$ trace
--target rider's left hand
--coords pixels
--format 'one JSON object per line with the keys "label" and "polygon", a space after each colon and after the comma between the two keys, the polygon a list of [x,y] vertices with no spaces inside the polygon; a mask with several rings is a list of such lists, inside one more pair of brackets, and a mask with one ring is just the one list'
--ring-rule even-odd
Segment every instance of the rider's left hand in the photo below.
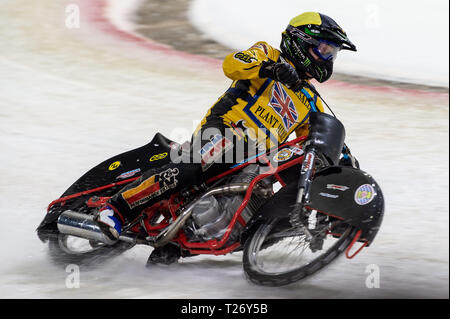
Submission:
{"label": "rider's left hand", "polygon": [[360,169],[360,165],[358,160],[352,155],[351,154],[349,155],[347,154],[339,160],[339,166],[344,166],[353,167],[359,169]]}

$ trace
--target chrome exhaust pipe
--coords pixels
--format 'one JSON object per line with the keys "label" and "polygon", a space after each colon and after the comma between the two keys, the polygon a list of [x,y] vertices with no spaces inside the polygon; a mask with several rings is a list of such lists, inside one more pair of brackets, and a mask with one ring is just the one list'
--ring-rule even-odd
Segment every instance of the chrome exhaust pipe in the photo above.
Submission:
{"label": "chrome exhaust pipe", "polygon": [[[67,210],[60,215],[57,222],[57,227],[60,233],[74,236],[90,240],[98,241],[108,245],[112,245],[118,242],[116,240],[112,240],[105,236],[95,221],[93,215],[88,215],[69,210]],[[132,244],[141,244],[152,245],[148,241],[136,238],[138,236],[130,233],[123,233],[119,236],[118,240]]]}
{"label": "chrome exhaust pipe", "polygon": [[86,239],[98,241],[102,242],[108,245],[112,245],[117,242],[110,239],[104,235],[95,221],[93,215],[88,215],[69,210],[62,213],[59,217],[57,223],[57,227],[60,233],[80,237]]}
{"label": "chrome exhaust pipe", "polygon": [[242,193],[247,191],[249,184],[242,183],[238,183],[215,188],[208,191],[198,199],[186,206],[178,218],[169,226],[157,236],[153,244],[155,248],[163,246],[170,242],[174,238],[178,232],[184,225],[187,220],[191,215],[193,211],[194,206],[200,201],[205,198],[213,195],[229,193]]}

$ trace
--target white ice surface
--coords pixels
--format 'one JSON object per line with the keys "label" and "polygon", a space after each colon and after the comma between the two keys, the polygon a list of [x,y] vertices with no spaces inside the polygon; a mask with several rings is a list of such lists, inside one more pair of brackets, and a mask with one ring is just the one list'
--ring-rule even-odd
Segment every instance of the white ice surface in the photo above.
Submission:
{"label": "white ice surface", "polygon": [[449,2],[442,0],[430,0],[425,3],[419,0],[373,0],[369,1],[347,0],[334,1],[330,0],[301,1],[295,0],[249,0],[245,1],[235,0],[194,0],[190,12],[191,21],[207,36],[232,48],[245,49],[257,41],[266,41],[277,48],[280,43],[280,34],[285,29],[291,18],[305,11],[317,11],[332,17],[341,25],[358,48],[358,53],[346,51],[340,53],[336,65],[336,72],[361,75],[383,79],[449,87],[449,81]]}
{"label": "white ice surface", "polygon": [[[325,85],[319,88],[346,126],[349,145],[364,169],[373,174],[383,189],[386,199],[386,215],[380,232],[373,245],[353,260],[342,258],[315,277],[289,287],[269,288],[256,286],[246,281],[243,273],[240,253],[219,257],[210,256],[185,259],[176,265],[147,269],[143,267],[152,248],[137,247],[96,270],[81,269],[81,287],[69,290],[64,283],[68,275],[63,268],[52,265],[48,259],[45,246],[36,236],[35,229],[43,218],[48,204],[59,196],[73,182],[90,168],[113,155],[144,145],[159,131],[179,141],[188,137],[193,126],[224,91],[230,82],[216,69],[208,70],[188,61],[151,52],[102,34],[83,20],[80,29],[68,30],[64,25],[65,5],[74,1],[42,0],[38,2],[23,0],[4,0],[0,13],[0,199],[0,298],[346,298],[417,297],[448,298],[449,205],[448,188],[448,96],[394,94],[387,92],[368,92]],[[372,264],[380,266],[380,289],[366,289],[366,267]]]}

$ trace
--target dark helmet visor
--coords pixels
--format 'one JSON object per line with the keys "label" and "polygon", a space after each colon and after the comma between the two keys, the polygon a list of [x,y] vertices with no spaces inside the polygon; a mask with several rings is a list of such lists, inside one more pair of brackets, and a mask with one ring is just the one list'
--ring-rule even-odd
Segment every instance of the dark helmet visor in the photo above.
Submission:
{"label": "dark helmet visor", "polygon": [[340,46],[331,41],[325,40],[317,40],[318,44],[316,44],[313,48],[314,53],[319,56],[322,60],[327,61],[335,61],[337,57],[337,55],[340,50]]}

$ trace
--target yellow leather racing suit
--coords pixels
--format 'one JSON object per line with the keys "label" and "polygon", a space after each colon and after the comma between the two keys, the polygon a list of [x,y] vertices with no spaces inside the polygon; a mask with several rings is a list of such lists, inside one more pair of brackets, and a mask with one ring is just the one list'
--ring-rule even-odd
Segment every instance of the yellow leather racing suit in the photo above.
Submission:
{"label": "yellow leather racing suit", "polygon": [[270,60],[277,62],[285,62],[294,65],[281,56],[281,52],[264,42],[258,42],[247,50],[230,54],[225,59],[223,63],[223,70],[226,76],[234,81],[231,86],[209,110],[195,131],[194,136],[203,128],[212,125],[216,125],[220,122],[227,127],[231,128],[235,134],[242,138],[256,140],[256,144],[265,144],[265,148],[268,149],[286,141],[292,132],[296,132],[297,136],[308,135],[308,119],[311,111],[323,112],[323,106],[321,100],[307,87],[298,92],[291,90],[281,83],[268,78],[261,78],[259,74],[262,62]]}

